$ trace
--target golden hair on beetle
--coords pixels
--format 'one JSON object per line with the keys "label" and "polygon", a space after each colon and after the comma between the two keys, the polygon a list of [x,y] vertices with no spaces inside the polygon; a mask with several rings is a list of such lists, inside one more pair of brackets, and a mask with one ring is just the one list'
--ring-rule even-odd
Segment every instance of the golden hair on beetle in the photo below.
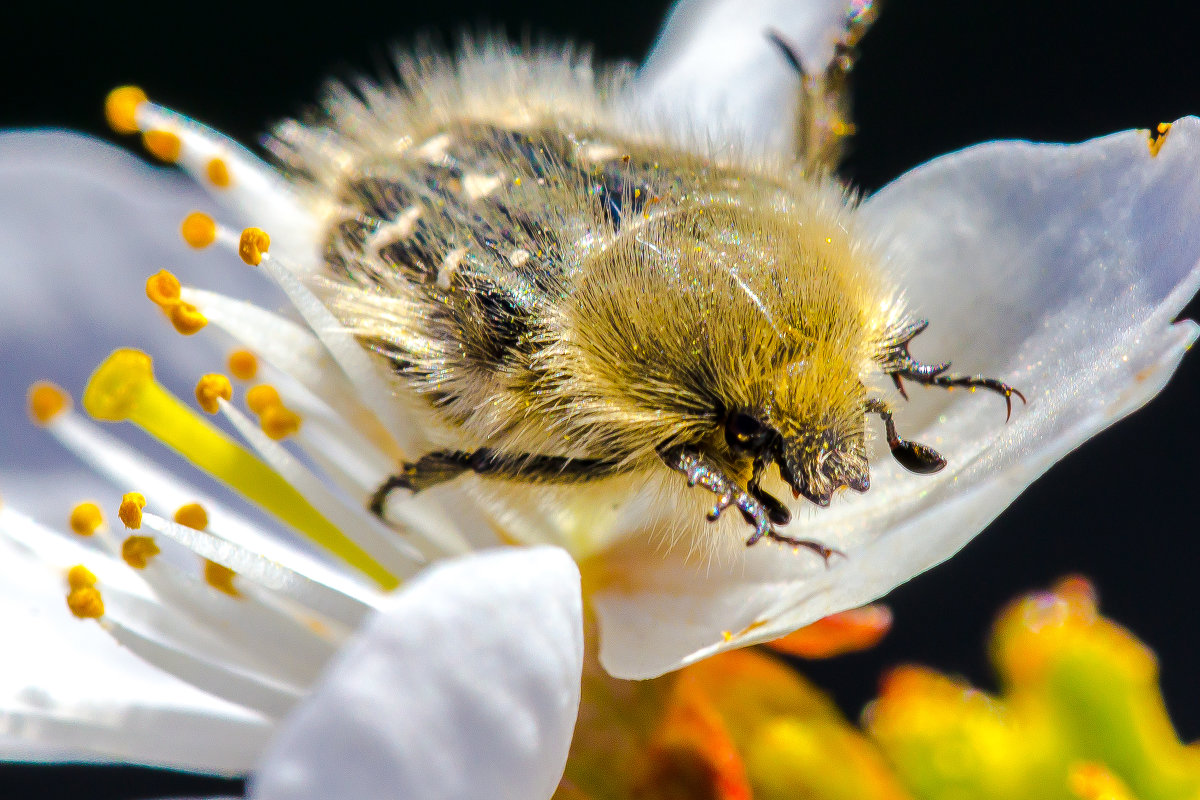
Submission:
{"label": "golden hair on beetle", "polygon": [[[941,455],[897,435],[890,410],[869,388],[890,378],[903,393],[902,379],[933,385],[984,387],[1010,398],[1017,390],[992,379],[947,374],[945,366],[916,363],[906,345],[925,325],[905,314],[899,287],[890,282],[856,226],[853,199],[828,176],[842,135],[846,57],[816,79],[804,76],[794,164],[737,155],[737,150],[690,143],[644,122],[632,124],[620,103],[628,72],[595,73],[589,60],[571,52],[519,51],[499,41],[465,44],[456,58],[423,54],[399,63],[400,84],[332,89],[316,122],[279,126],[270,148],[293,175],[327,200],[326,277],[317,281],[338,318],[391,368],[398,395],[420,412],[444,445],[402,465],[371,500],[381,518],[392,491],[418,492],[471,473],[499,501],[515,509],[571,492],[590,496],[654,485],[676,510],[690,546],[715,551],[714,542],[771,540],[831,556],[824,544],[781,532],[791,514],[775,495],[781,489],[825,507],[838,490],[868,491],[867,416],[881,416],[892,453],[908,470],[928,473],[945,465]],[[776,36],[781,56],[803,71],[798,55]],[[732,506],[721,533],[709,524]],[[847,31],[843,57],[862,31]]]}

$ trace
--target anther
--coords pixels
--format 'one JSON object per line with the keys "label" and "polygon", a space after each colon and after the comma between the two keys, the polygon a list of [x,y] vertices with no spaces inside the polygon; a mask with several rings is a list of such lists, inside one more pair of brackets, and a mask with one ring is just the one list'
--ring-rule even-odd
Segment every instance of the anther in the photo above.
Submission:
{"label": "anther", "polygon": [[181,301],[164,309],[175,330],[182,335],[189,336],[195,334],[206,326],[208,321],[204,314],[194,305]]}
{"label": "anther", "polygon": [[219,188],[226,188],[230,186],[231,182],[231,177],[228,166],[224,160],[215,156],[207,162],[205,169],[206,176],[213,185]]}
{"label": "anther", "polygon": [[146,150],[164,162],[175,163],[179,158],[182,151],[182,142],[177,134],[163,130],[151,130],[143,133],[143,144]]}
{"label": "anther", "polygon": [[28,392],[29,413],[34,422],[41,426],[46,426],[56,417],[70,407],[70,399],[66,392],[56,385],[48,382],[37,382],[31,386]]}
{"label": "anther", "polygon": [[206,511],[203,506],[197,503],[192,503],[181,506],[175,513],[174,520],[176,523],[195,530],[202,531],[206,529],[208,525],[208,516]]}
{"label": "anther", "polygon": [[270,243],[270,236],[260,228],[250,227],[243,230],[240,236],[238,244],[238,255],[247,265],[258,266],[269,249]]}
{"label": "anther", "polygon": [[258,370],[258,361],[255,355],[248,350],[240,349],[230,353],[227,364],[230,372],[236,379],[243,381],[250,381],[256,377]]}
{"label": "anther", "polygon": [[208,374],[201,377],[195,388],[195,395],[198,403],[205,412],[211,414],[216,414],[220,410],[218,399],[229,401],[232,397],[232,387],[228,378],[220,374]]}
{"label": "anther", "polygon": [[146,280],[146,296],[158,306],[165,308],[180,301],[181,284],[175,275],[167,270],[163,269]]}
{"label": "anther", "polygon": [[148,99],[145,93],[141,88],[134,86],[123,86],[112,90],[108,95],[105,102],[105,114],[108,124],[115,132],[123,134],[131,134],[139,131],[139,127],[136,121],[136,114],[138,107]]}
{"label": "anther", "polygon": [[161,551],[152,537],[136,535],[125,539],[122,545],[122,558],[129,566],[135,569],[145,569],[153,557],[159,555]]}
{"label": "anther", "polygon": [[260,417],[260,423],[263,430],[271,439],[278,441],[298,432],[301,424],[301,417],[282,405],[276,405],[266,409]]}
{"label": "anther", "polygon": [[93,587],[97,582],[96,576],[88,569],[82,565],[76,565],[71,567],[67,574],[68,587],[72,590],[76,590]]}
{"label": "anther", "polygon": [[92,536],[103,523],[103,519],[101,511],[97,504],[90,502],[86,502],[76,505],[71,512],[69,518],[69,526],[74,533],[81,536]]}
{"label": "anther", "polygon": [[126,528],[134,530],[140,529],[142,521],[142,512],[146,504],[146,499],[141,493],[131,492],[124,495],[118,511],[118,516]]}
{"label": "anther", "polygon": [[302,421],[301,417],[284,405],[278,391],[270,384],[260,384],[247,392],[247,407],[259,417],[260,426],[269,437],[275,440],[280,440],[295,433],[299,430]]}
{"label": "anther", "polygon": [[71,590],[67,597],[67,604],[70,611],[77,619],[97,619],[103,616],[105,611],[101,593],[93,585]]}
{"label": "anther", "polygon": [[1156,130],[1151,132],[1148,142],[1148,146],[1151,157],[1156,157],[1165,143],[1168,134],[1172,126],[1171,123],[1158,123]]}
{"label": "anther", "polygon": [[251,388],[246,395],[246,403],[251,412],[261,416],[268,408],[282,404],[281,398],[277,390],[269,384],[261,384]]}
{"label": "anther", "polygon": [[204,569],[204,581],[215,589],[233,597],[241,597],[241,592],[233,585],[233,579],[237,576],[234,571],[220,564],[209,560],[205,560]]}
{"label": "anther", "polygon": [[211,216],[202,212],[191,212],[183,221],[181,225],[181,234],[186,243],[196,249],[202,249],[212,244],[217,236],[217,225]]}

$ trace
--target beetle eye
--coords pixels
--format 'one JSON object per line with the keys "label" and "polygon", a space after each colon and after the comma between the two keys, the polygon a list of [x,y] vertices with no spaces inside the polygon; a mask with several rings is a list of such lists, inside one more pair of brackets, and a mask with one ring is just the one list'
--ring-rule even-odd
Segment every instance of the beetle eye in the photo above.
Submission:
{"label": "beetle eye", "polygon": [[736,453],[757,453],[763,447],[770,435],[770,429],[752,416],[743,412],[735,412],[727,418],[725,426],[725,436],[728,446]]}

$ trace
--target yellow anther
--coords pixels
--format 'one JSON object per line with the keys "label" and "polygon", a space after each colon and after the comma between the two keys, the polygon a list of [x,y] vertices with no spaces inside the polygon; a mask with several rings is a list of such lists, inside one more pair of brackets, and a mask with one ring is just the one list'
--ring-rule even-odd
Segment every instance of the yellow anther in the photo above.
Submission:
{"label": "yellow anther", "polygon": [[168,270],[163,269],[148,278],[146,284],[146,295],[153,302],[161,307],[165,308],[180,302],[181,285],[177,277]]}
{"label": "yellow anther", "polygon": [[228,367],[231,374],[239,380],[246,381],[252,380],[256,377],[258,369],[258,362],[256,356],[248,350],[234,350],[228,357]]}
{"label": "yellow anther", "polygon": [[142,511],[146,504],[145,496],[136,492],[131,492],[124,495],[117,514],[126,528],[135,530],[141,528],[142,516]]}
{"label": "yellow anther", "polygon": [[181,225],[181,234],[186,243],[196,249],[202,249],[210,245],[215,241],[217,233],[217,226],[212,217],[202,212],[191,212],[183,221]]}
{"label": "yellow anther", "polygon": [[91,536],[104,523],[101,511],[97,504],[90,502],[83,502],[74,507],[69,516],[69,525],[73,532],[81,536]]}
{"label": "yellow anther", "polygon": [[182,142],[177,134],[169,131],[159,130],[151,130],[143,133],[143,144],[147,151],[165,162],[172,163],[177,162],[182,150]]}
{"label": "yellow anther", "polygon": [[296,433],[299,429],[302,421],[299,415],[280,404],[266,408],[260,417],[260,423],[263,430],[271,439],[278,441]]}
{"label": "yellow anther", "polygon": [[114,421],[129,420],[182,455],[204,472],[221,481],[366,575],[385,589],[395,588],[399,581],[331,523],[276,472],[163,388],[154,378],[150,357],[136,350],[118,350],[96,369],[84,391],[83,404],[88,413],[99,419]]}
{"label": "yellow anther", "polygon": [[241,593],[232,583],[237,574],[228,568],[215,562],[206,560],[204,568],[204,579],[212,587],[224,593],[234,597],[240,597]]}
{"label": "yellow anther", "polygon": [[207,325],[207,319],[194,305],[184,302],[179,302],[164,309],[175,330],[182,335],[189,336],[196,333]]}
{"label": "yellow anther", "polygon": [[126,538],[122,545],[122,558],[130,566],[136,569],[144,569],[148,566],[150,559],[160,554],[160,550],[152,537],[135,535]]}
{"label": "yellow anther", "polygon": [[202,531],[206,529],[208,525],[208,516],[206,511],[203,506],[197,503],[191,503],[182,506],[175,512],[174,521],[179,524],[195,530]]}
{"label": "yellow anther", "polygon": [[147,96],[141,88],[134,86],[123,86],[112,90],[108,95],[105,102],[105,113],[109,126],[118,133],[127,134],[136,133],[139,129],[136,120],[136,110],[142,103],[147,101]]}
{"label": "yellow anther", "polygon": [[207,162],[206,167],[206,174],[210,182],[215,186],[219,188],[227,188],[231,183],[231,177],[227,163],[221,158],[214,157]]}
{"label": "yellow anther", "polygon": [[270,236],[260,228],[250,227],[243,230],[239,239],[238,252],[241,259],[248,265],[255,266],[261,263],[263,255],[269,250]]}
{"label": "yellow anther", "polygon": [[56,385],[48,382],[37,382],[30,387],[28,394],[29,413],[34,421],[38,424],[44,426],[50,423],[53,419],[70,406],[70,399],[66,392]]}
{"label": "yellow anther", "polygon": [[230,400],[232,396],[232,387],[228,378],[220,374],[207,374],[200,379],[195,388],[195,396],[200,406],[206,413],[215,414],[219,411],[218,399]]}
{"label": "yellow anther", "polygon": [[104,604],[100,591],[93,587],[85,587],[72,590],[67,597],[67,604],[70,611],[74,616],[80,619],[98,619],[104,615]]}
{"label": "yellow anther", "polygon": [[97,580],[96,576],[88,569],[82,565],[77,565],[70,568],[67,575],[68,586],[72,591],[92,587],[96,584]]}
{"label": "yellow anther", "polygon": [[1164,123],[1157,124],[1155,131],[1151,132],[1148,144],[1149,150],[1151,157],[1156,157],[1165,143],[1168,134],[1172,126],[1171,123]]}
{"label": "yellow anther", "polygon": [[246,395],[246,405],[255,414],[260,416],[269,408],[282,405],[282,400],[277,390],[269,384],[261,384],[251,388]]}

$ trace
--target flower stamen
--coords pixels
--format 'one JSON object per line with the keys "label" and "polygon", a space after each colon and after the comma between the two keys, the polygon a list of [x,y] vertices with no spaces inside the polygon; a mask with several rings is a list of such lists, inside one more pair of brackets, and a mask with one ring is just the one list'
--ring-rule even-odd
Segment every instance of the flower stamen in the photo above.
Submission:
{"label": "flower stamen", "polygon": [[172,395],[154,379],[150,357],[138,350],[116,350],[93,374],[83,396],[83,407],[96,419],[111,421],[130,421],[257,505],[273,514],[386,589],[394,588],[400,581],[373,557],[346,536],[309,503],[307,499],[276,472],[203,419]]}

